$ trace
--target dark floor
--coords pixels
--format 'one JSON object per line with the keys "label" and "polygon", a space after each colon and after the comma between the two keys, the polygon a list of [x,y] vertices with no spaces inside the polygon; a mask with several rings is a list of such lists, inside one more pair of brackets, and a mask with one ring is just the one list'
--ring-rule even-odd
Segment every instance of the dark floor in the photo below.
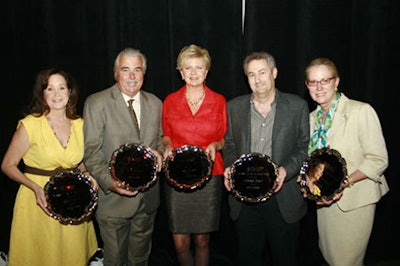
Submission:
{"label": "dark floor", "polygon": [[[400,199],[397,194],[390,194],[382,199],[378,204],[374,228],[370,241],[365,260],[365,266],[400,266],[400,254],[397,243],[400,237],[397,215],[397,211],[394,211],[395,207],[400,205]],[[228,213],[229,209],[227,200],[224,200],[222,206],[220,230],[211,235],[210,246],[210,266],[235,266],[236,246],[235,247],[234,229]],[[150,266],[178,266],[174,251],[171,235],[167,228],[166,222],[165,207],[162,200],[157,216],[153,238],[153,247],[150,259]],[[314,208],[310,207],[308,214],[302,221],[299,255],[300,266],[322,266],[324,261],[319,251],[317,243],[317,237]],[[3,190],[0,195],[3,216],[0,217],[2,221],[0,231],[1,244],[0,251],[8,251],[8,229],[10,225],[11,210],[12,206],[9,199],[14,195],[16,190]],[[102,245],[101,238],[99,240],[100,248]],[[6,202],[3,198],[7,198]]]}
{"label": "dark floor", "polygon": [[[235,243],[234,232],[234,228],[229,216],[229,208],[227,200],[222,202],[221,222],[220,231],[212,233],[210,241],[210,266],[236,266],[236,261],[235,257],[237,253]],[[165,210],[165,206],[161,203],[157,216],[153,238],[153,247],[149,266],[178,266],[174,251],[171,235],[167,228]],[[299,255],[300,266],[323,266],[325,262],[318,248],[317,239],[316,219],[314,209],[310,204],[308,214],[302,221],[302,229],[300,238]],[[370,247],[365,259],[365,266],[400,266],[400,252],[393,251],[398,249],[390,243],[385,243],[386,239],[380,239],[381,232],[374,232],[379,236],[371,236]],[[387,246],[382,253],[382,245]],[[388,224],[387,219],[383,223]],[[378,219],[377,223],[381,223]]]}

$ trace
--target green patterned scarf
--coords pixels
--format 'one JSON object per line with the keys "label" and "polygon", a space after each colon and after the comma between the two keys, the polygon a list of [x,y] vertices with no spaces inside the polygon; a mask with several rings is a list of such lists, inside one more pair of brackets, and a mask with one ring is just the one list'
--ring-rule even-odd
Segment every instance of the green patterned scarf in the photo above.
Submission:
{"label": "green patterned scarf", "polygon": [[331,104],[329,109],[326,115],[325,121],[322,120],[324,112],[323,112],[322,108],[318,105],[316,112],[315,127],[310,139],[308,150],[308,154],[311,154],[315,150],[327,146],[327,136],[328,132],[331,127],[333,119],[339,99],[340,99],[341,93],[337,92],[334,99]]}

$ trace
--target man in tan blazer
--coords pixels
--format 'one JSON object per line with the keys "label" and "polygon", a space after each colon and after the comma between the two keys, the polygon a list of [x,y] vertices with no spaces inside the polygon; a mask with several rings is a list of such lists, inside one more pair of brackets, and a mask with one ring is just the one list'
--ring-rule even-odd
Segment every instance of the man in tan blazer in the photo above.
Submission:
{"label": "man in tan blazer", "polygon": [[[84,158],[87,168],[100,184],[98,206],[95,215],[99,225],[100,234],[104,244],[104,265],[147,265],[151,249],[151,243],[157,209],[159,205],[159,186],[158,181],[145,192],[130,191],[120,182],[115,181],[110,173],[109,164],[113,152],[123,144],[132,143],[137,143],[151,148],[152,152],[156,155],[158,163],[158,171],[160,171],[162,163],[162,141],[162,128],[161,123],[162,103],[160,99],[152,93],[141,91],[147,64],[145,56],[139,51],[131,48],[126,48],[117,55],[114,66],[114,76],[116,83],[111,87],[91,95],[85,100],[83,116],[84,117],[85,151]],[[140,133],[136,130],[135,123],[128,108],[129,99],[133,99],[133,107],[137,117]]]}

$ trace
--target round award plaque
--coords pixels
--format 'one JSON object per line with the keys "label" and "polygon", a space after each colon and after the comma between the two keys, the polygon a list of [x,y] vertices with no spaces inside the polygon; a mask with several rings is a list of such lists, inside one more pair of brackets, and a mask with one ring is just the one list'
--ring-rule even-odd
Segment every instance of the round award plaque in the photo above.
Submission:
{"label": "round award plaque", "polygon": [[300,171],[300,186],[306,190],[308,199],[318,201],[323,197],[328,200],[331,200],[336,193],[340,193],[344,188],[344,186],[347,181],[347,174],[346,161],[337,150],[327,147],[315,150],[306,158]]}
{"label": "round award plaque", "polygon": [[172,152],[167,158],[164,165],[165,175],[166,179],[171,185],[177,189],[186,190],[192,190],[204,186],[211,176],[212,172],[213,162],[201,147],[188,145],[185,145],[172,151]]}
{"label": "round award plaque", "polygon": [[48,203],[48,208],[55,219],[63,223],[77,224],[89,218],[97,205],[97,198],[98,200],[97,192],[92,188],[90,179],[81,173],[76,173],[71,171],[69,172],[63,172],[51,177],[44,187],[46,199]]}
{"label": "round award plaque", "polygon": [[125,187],[129,190],[142,192],[150,188],[157,180],[157,160],[155,156],[148,147],[138,144],[131,143],[129,144],[124,144],[114,151],[109,162],[109,167],[111,175],[115,180],[122,182]]}
{"label": "round award plaque", "polygon": [[253,152],[255,153],[244,154],[232,164],[229,175],[230,175],[230,184],[232,189],[231,191],[234,196],[241,201],[249,203],[256,203],[265,201],[271,197],[274,193],[274,189],[276,188],[277,170],[277,166],[270,157],[264,154]]}

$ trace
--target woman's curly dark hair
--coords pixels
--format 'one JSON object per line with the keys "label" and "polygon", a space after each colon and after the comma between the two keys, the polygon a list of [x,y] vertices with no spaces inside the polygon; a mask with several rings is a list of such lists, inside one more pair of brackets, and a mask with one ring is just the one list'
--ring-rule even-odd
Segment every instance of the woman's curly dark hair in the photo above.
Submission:
{"label": "woman's curly dark hair", "polygon": [[32,114],[36,116],[47,115],[50,111],[50,109],[46,102],[44,98],[44,90],[47,88],[50,76],[57,74],[63,76],[66,81],[70,94],[67,106],[66,107],[66,116],[70,119],[76,119],[80,117],[77,113],[78,93],[78,89],[77,84],[73,76],[58,67],[53,68],[45,69],[39,72],[36,79],[33,89],[33,97],[28,108],[27,114]]}

